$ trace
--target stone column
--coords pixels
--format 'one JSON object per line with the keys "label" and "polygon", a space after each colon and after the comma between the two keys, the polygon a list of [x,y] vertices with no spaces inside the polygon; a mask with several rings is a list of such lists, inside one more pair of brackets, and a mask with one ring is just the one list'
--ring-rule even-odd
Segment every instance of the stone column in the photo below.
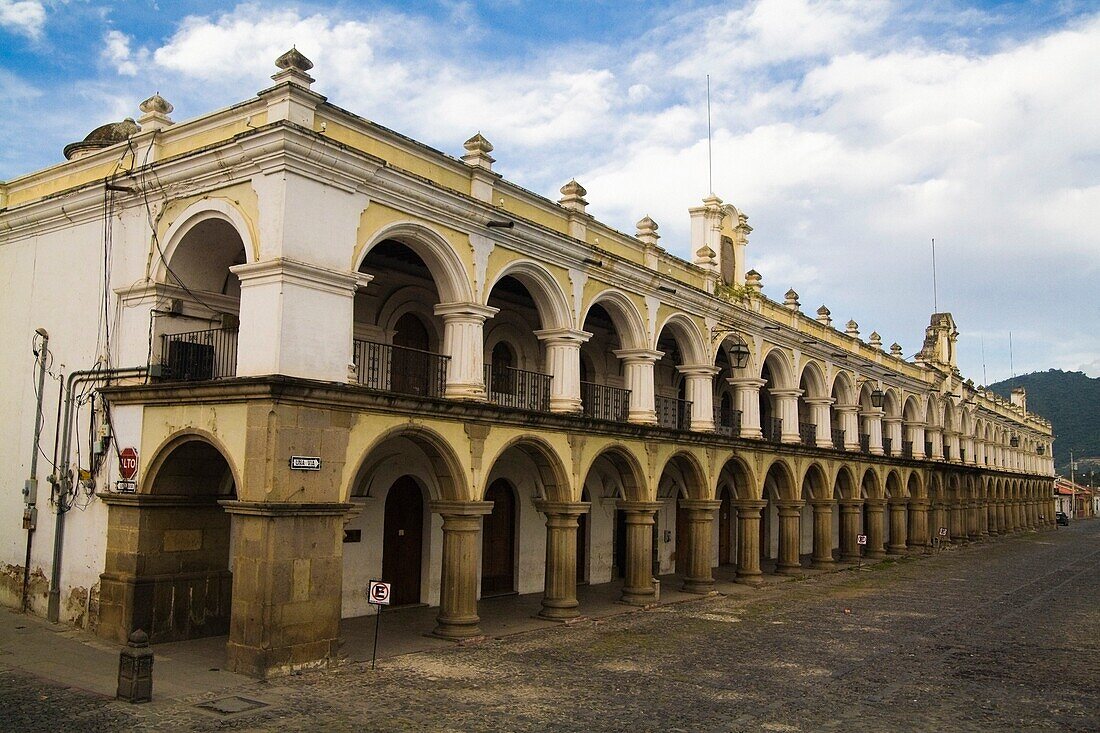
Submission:
{"label": "stone column", "polygon": [[912,443],[912,451],[914,459],[925,459],[925,427],[924,423],[918,422],[908,423],[909,431],[909,438]]}
{"label": "stone column", "polygon": [[903,498],[892,498],[888,501],[890,528],[890,538],[887,550],[888,554],[905,554],[907,550],[907,500]]}
{"label": "stone column", "polygon": [[688,534],[686,546],[688,555],[683,586],[683,592],[706,595],[714,592],[711,551],[714,513],[721,505],[721,501],[714,500],[680,499],[679,510],[687,512],[687,526]]}
{"label": "stone column", "polygon": [[866,432],[868,436],[869,452],[873,455],[884,455],[883,442],[883,410],[880,408],[871,408],[859,412],[859,415],[866,427]]}
{"label": "stone column", "polygon": [[628,421],[634,423],[652,425],[657,423],[655,408],[654,363],[663,356],[662,352],[643,349],[624,349],[613,351],[614,355],[623,361],[625,378],[630,394]]}
{"label": "stone column", "polygon": [[735,390],[737,406],[741,413],[741,420],[740,437],[752,439],[762,439],[761,421],[759,399],[759,391],[767,383],[763,380],[752,378],[732,378],[727,380]]}
{"label": "stone column", "polygon": [[632,501],[620,500],[617,507],[626,513],[626,563],[624,584],[620,601],[625,604],[643,606],[654,602],[656,598],[652,572],[652,530],[655,520],[655,514],[661,507],[661,502]]}
{"label": "stone column", "polygon": [[484,344],[483,331],[484,321],[497,313],[498,309],[473,303],[454,302],[436,305],[434,311],[444,321],[444,353],[450,357],[448,362],[445,394],[446,398],[482,401],[487,397],[484,381]]}
{"label": "stone column", "polygon": [[813,548],[812,567],[820,569],[828,569],[833,567],[835,563],[832,553],[832,519],[835,503],[832,499],[809,499],[810,503],[813,509]]}
{"label": "stone column", "polygon": [[841,534],[840,541],[841,560],[848,562],[857,562],[861,556],[861,549],[858,543],[858,536],[860,532],[862,516],[863,500],[859,499],[839,499],[841,515],[840,530]]}
{"label": "stone column", "polygon": [[578,517],[588,512],[591,504],[587,502],[575,503],[537,500],[534,507],[546,516],[546,544],[545,589],[539,616],[551,620],[563,620],[577,617],[579,604],[576,595],[576,568],[578,559],[576,555],[578,522]]}
{"label": "stone column", "polygon": [[882,498],[867,498],[865,502],[867,509],[868,526],[864,529],[867,537],[867,548],[866,557],[873,559],[885,557],[884,542],[884,517],[887,501]]}
{"label": "stone column", "polygon": [[924,442],[931,444],[932,452],[931,456],[924,456],[930,460],[943,461],[944,457],[943,452],[943,431],[938,427],[928,425],[925,429],[925,437]]}
{"label": "stone column", "polygon": [[804,392],[800,389],[773,389],[770,394],[776,398],[778,416],[782,421],[782,427],[781,442],[796,444],[801,443],[801,437],[799,431],[798,398]]}
{"label": "stone column", "polygon": [[712,365],[695,365],[693,366],[681,366],[677,369],[686,378],[686,395],[691,404],[690,430],[700,432],[715,432],[713,399],[714,387],[714,377],[720,370]]}
{"label": "stone column", "polygon": [[909,521],[908,544],[909,548],[923,548],[929,544],[929,536],[928,517],[929,503],[927,499],[921,498],[912,498],[908,503]]}
{"label": "stone column", "polygon": [[858,405],[839,405],[834,408],[839,416],[839,427],[845,431],[844,444],[844,449],[848,451],[859,451],[859,442]]}
{"label": "stone column", "polygon": [[953,542],[963,543],[968,540],[964,516],[964,505],[961,500],[957,500],[948,506],[948,510],[950,515],[949,522],[949,528],[950,536]]}
{"label": "stone column", "polygon": [[302,504],[267,502],[223,501],[222,506],[233,516],[234,538],[232,601],[227,653],[230,670],[262,678],[324,665],[337,659],[342,592],[342,530],[351,504],[328,503]]}
{"label": "stone column", "polygon": [[833,446],[832,441],[830,408],[833,403],[833,398],[827,397],[823,398],[809,398],[804,401],[809,405],[813,421],[816,425],[815,442],[818,447],[831,449]]}
{"label": "stone column", "polygon": [[761,512],[767,505],[766,500],[748,499],[737,499],[732,502],[737,509],[738,521],[737,541],[738,545],[738,555],[737,582],[756,585],[762,581],[760,565],[760,536]]}
{"label": "stone column", "polygon": [[976,541],[980,540],[981,534],[979,523],[980,518],[978,513],[979,503],[975,498],[971,497],[964,505],[965,511],[968,538],[972,541]]}
{"label": "stone column", "polygon": [[1010,532],[1010,528],[1007,519],[1005,501],[999,498],[996,502],[996,517],[998,534],[1006,534]]}
{"label": "stone column", "polygon": [[459,639],[480,636],[477,596],[481,523],[481,517],[492,512],[493,502],[431,501],[430,510],[441,515],[443,536],[440,602],[434,635],[448,639]]}
{"label": "stone column", "polygon": [[901,455],[902,444],[903,440],[902,421],[901,417],[883,417],[884,433],[884,437],[890,438],[891,442],[891,455],[896,457]]}
{"label": "stone column", "polygon": [[552,377],[550,387],[550,408],[551,412],[576,413],[582,410],[580,378],[580,346],[591,338],[591,334],[583,331],[562,328],[535,331],[534,335],[545,345],[545,368]]}
{"label": "stone column", "polygon": [[[960,433],[948,430],[945,430],[941,433],[943,446],[948,450],[945,452],[951,454],[949,460],[953,462],[961,462],[961,457],[960,452],[961,444],[959,440]],[[941,454],[944,453],[941,449]]]}
{"label": "stone column", "polygon": [[[930,534],[939,538],[942,543],[951,541],[950,531],[951,517],[950,509],[944,504],[942,498],[935,503],[932,512],[932,517],[933,525],[930,529]],[[940,528],[948,529],[948,534],[942,537],[938,534]]]}
{"label": "stone column", "polygon": [[803,502],[798,500],[778,500],[776,504],[779,520],[779,540],[777,570],[777,574],[788,575],[799,575],[802,571],[799,555],[800,547],[800,521]]}

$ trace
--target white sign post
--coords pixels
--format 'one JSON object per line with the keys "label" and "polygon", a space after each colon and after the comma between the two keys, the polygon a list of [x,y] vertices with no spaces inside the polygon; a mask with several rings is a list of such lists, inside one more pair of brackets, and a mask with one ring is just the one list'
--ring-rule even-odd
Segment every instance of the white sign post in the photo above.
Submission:
{"label": "white sign post", "polygon": [[857,537],[857,545],[861,548],[858,557],[857,570],[862,570],[862,562],[863,548],[867,543],[867,535],[859,534]]}
{"label": "white sign post", "polygon": [[372,655],[372,670],[375,669],[380,619],[384,606],[389,605],[391,601],[391,584],[389,583],[377,580],[369,580],[367,593],[369,602],[379,607],[376,616],[376,630]]}

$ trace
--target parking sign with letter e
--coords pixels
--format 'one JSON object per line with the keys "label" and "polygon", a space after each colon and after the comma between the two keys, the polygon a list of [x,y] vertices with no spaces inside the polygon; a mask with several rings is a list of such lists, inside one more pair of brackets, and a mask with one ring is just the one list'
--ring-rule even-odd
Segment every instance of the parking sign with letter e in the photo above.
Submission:
{"label": "parking sign with letter e", "polygon": [[390,584],[385,582],[373,580],[369,582],[368,591],[368,598],[370,603],[378,605],[389,605],[391,588]]}

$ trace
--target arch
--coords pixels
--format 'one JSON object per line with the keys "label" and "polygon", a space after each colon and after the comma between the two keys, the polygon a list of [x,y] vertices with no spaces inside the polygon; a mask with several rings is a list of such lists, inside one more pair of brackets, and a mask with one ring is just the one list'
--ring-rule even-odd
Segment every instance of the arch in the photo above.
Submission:
{"label": "arch", "polygon": [[896,469],[891,469],[886,476],[885,487],[885,493],[887,498],[907,498],[906,486],[901,481],[900,475]]}
{"label": "arch", "polygon": [[855,475],[851,467],[846,464],[842,464],[838,469],[833,482],[833,496],[837,499],[853,499],[858,498],[857,488],[855,482]]}
{"label": "arch", "polygon": [[[829,394],[835,398],[837,405],[849,405],[858,404],[856,397],[855,384],[854,380],[851,374],[844,370],[838,370],[834,373],[832,382],[829,388]],[[870,397],[868,389],[867,400],[867,407],[870,407]],[[869,383],[865,382],[863,386],[864,388],[869,388]]]}
{"label": "arch", "polygon": [[153,256],[154,266],[150,277],[157,282],[166,282],[168,274],[167,270],[180,244],[195,227],[208,221],[222,221],[234,229],[243,246],[248,264],[256,261],[257,249],[251,224],[242,211],[228,201],[220,198],[207,198],[192,204],[184,209],[175,219],[161,239],[164,243],[163,258]]}
{"label": "arch", "polygon": [[914,498],[925,498],[925,487],[917,470],[910,471],[905,483],[908,495]]}
{"label": "arch", "polygon": [[617,471],[622,484],[619,488],[621,492],[621,498],[632,501],[646,501],[650,498],[642,464],[634,454],[625,446],[621,444],[613,444],[604,448],[592,458],[582,473],[584,479],[582,486],[587,483],[589,476],[596,464],[601,458],[607,460]]}
{"label": "arch", "polygon": [[734,455],[728,458],[723,464],[718,476],[718,483],[732,488],[734,496],[739,499],[756,499],[760,498],[757,491],[759,485],[749,465],[739,456]]}
{"label": "arch", "polygon": [[364,489],[359,495],[374,496],[374,485],[366,481],[380,465],[393,457],[387,454],[376,455],[386,442],[397,439],[406,439],[418,447],[427,457],[431,467],[431,472],[436,484],[433,488],[438,492],[438,498],[457,501],[468,500],[467,491],[461,488],[467,484],[463,467],[456,454],[444,438],[433,430],[422,425],[409,423],[388,430],[376,436],[363,452],[352,480],[344,489],[342,499],[347,502],[361,484]]}
{"label": "arch", "polygon": [[887,387],[884,391],[884,401],[883,403],[884,415],[888,417],[902,417],[902,406],[901,395],[898,389],[894,387]]}
{"label": "arch", "polygon": [[684,486],[685,498],[696,499],[707,499],[712,498],[709,484],[706,479],[706,472],[696,456],[685,450],[680,450],[669,456],[658,475],[663,478],[664,474],[671,466],[679,470],[688,486]]}
{"label": "arch", "polygon": [[759,371],[756,376],[761,379],[765,368],[769,369],[775,389],[791,389],[797,386],[794,382],[794,368],[789,356],[781,347],[773,346],[765,351],[759,363]]}
{"label": "arch", "polygon": [[[147,494],[160,493],[172,495],[172,491],[156,491],[156,484],[166,466],[175,455],[176,450],[190,443],[196,443],[208,446],[225,462],[229,473],[228,480],[234,488],[231,492],[225,491],[226,486],[222,483],[218,484],[216,491],[187,491],[188,495],[224,496],[236,493],[236,487],[240,487],[239,473],[224,443],[212,433],[197,428],[189,428],[170,434],[153,453],[153,458],[148,464],[138,488],[138,493]],[[189,461],[193,461],[195,457],[183,456]],[[217,481],[216,477],[210,475],[211,481]],[[212,483],[208,488],[215,488]]]}
{"label": "arch", "polygon": [[819,398],[828,397],[829,393],[826,390],[826,383],[823,370],[820,364],[812,360],[806,360],[803,365],[802,370],[799,376],[799,388],[804,389],[804,398]]}
{"label": "arch", "polygon": [[441,303],[474,301],[473,288],[465,267],[452,245],[441,234],[426,226],[412,221],[398,221],[385,226],[374,233],[357,254],[353,263],[352,271],[357,273],[372,249],[381,242],[391,240],[401,243],[417,254],[427,267],[438,290]]}
{"label": "arch", "polygon": [[693,320],[684,313],[673,313],[660,324],[656,332],[656,339],[652,344],[651,348],[656,349],[656,345],[665,329],[669,329],[677,343],[684,357],[684,365],[701,365],[713,363],[714,359],[709,349],[709,343]]}
{"label": "arch", "polygon": [[[490,458],[483,463],[489,468],[484,474],[487,478],[492,475],[494,467],[508,451],[514,449],[520,451],[532,461],[538,473],[538,484],[544,494],[544,498],[552,501],[571,502],[577,500],[573,495],[568,474],[561,459],[551,445],[538,435],[525,434],[515,437],[505,444]],[[488,490],[488,486],[484,486],[479,494],[483,495]]]}
{"label": "arch", "polygon": [[822,499],[829,498],[832,494],[832,486],[823,467],[818,462],[814,461],[807,466],[800,483],[801,495],[805,497]]}
{"label": "arch", "polygon": [[867,468],[864,472],[860,480],[860,487],[861,495],[865,498],[871,498],[880,499],[884,497],[879,475],[874,468]]}
{"label": "arch", "polygon": [[780,500],[795,500],[799,498],[800,490],[800,484],[796,484],[794,471],[785,459],[777,457],[773,459],[764,473],[765,495],[767,486],[770,480]]}
{"label": "arch", "polygon": [[943,411],[940,405],[940,400],[934,393],[930,393],[927,397],[925,403],[925,421],[928,427],[943,427]]}
{"label": "arch", "polygon": [[505,265],[485,288],[484,302],[487,306],[493,290],[500,281],[506,277],[511,277],[520,282],[529,292],[539,314],[542,329],[573,329],[572,311],[568,298],[555,278],[543,265],[530,260],[516,260]]}
{"label": "arch", "polygon": [[599,305],[608,313],[619,336],[623,349],[641,349],[648,348],[648,339],[646,334],[645,319],[631,300],[623,292],[609,288],[599,292],[585,307],[579,322],[582,329],[593,306]]}
{"label": "arch", "polygon": [[918,423],[922,422],[924,418],[924,414],[921,408],[922,403],[916,395],[910,395],[904,399],[903,410],[903,418],[906,423]]}

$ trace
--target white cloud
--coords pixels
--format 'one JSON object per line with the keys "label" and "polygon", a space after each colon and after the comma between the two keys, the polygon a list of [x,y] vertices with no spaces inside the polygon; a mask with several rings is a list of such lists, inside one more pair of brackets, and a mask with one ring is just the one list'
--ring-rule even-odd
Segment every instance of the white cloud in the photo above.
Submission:
{"label": "white cloud", "polygon": [[102,58],[122,76],[137,76],[139,65],[148,62],[148,49],[140,49],[135,53],[131,48],[131,38],[119,30],[111,30],[105,35],[102,53]]}
{"label": "white cloud", "polygon": [[0,26],[33,39],[37,39],[41,37],[46,18],[46,12],[42,2],[38,0],[0,0]]}

